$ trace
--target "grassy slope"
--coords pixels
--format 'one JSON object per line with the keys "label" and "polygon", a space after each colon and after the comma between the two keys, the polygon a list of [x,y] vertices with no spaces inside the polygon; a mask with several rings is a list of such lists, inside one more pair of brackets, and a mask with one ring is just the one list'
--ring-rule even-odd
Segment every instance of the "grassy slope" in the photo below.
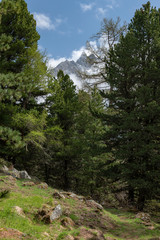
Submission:
{"label": "grassy slope", "polygon": [[[23,181],[17,180],[13,181],[7,176],[0,176],[0,189],[9,188],[10,192],[9,196],[4,198],[0,198],[0,230],[6,228],[11,228],[16,229],[26,234],[25,239],[57,239],[55,240],[67,239],[68,234],[77,238],[81,231],[81,227],[83,226],[87,229],[100,229],[108,240],[114,239],[118,240],[127,239],[150,239],[160,236],[160,225],[152,221],[153,230],[148,229],[148,227],[143,225],[141,220],[135,218],[135,214],[122,210],[112,209],[108,209],[101,212],[97,211],[89,207],[83,201],[72,199],[63,199],[59,200],[52,197],[54,189],[50,188],[46,189],[40,189],[36,186],[28,187],[22,187]],[[58,204],[62,205],[63,216],[58,220],[48,225],[36,220],[35,215],[42,206],[44,204],[55,206]],[[66,216],[70,217],[75,222],[75,226],[67,227],[62,226],[61,221]],[[19,216],[14,211],[14,206],[18,206],[22,208],[26,217]],[[0,233],[0,239],[9,239],[1,237],[1,230]],[[8,238],[12,240],[12,237]],[[84,239],[83,237],[78,239]]]}

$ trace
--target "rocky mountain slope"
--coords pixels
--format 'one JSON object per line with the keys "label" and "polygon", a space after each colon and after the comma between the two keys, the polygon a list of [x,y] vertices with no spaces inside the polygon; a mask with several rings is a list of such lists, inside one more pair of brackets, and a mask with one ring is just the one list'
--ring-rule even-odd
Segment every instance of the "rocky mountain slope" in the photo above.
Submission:
{"label": "rocky mountain slope", "polygon": [[[71,192],[66,192],[51,188],[46,183],[42,183],[37,180],[27,179],[18,179],[16,177],[9,175],[6,173],[0,173],[0,239],[28,239],[65,240],[83,240],[87,239],[98,240],[113,240],[134,239],[132,240],[143,239],[158,240],[160,235],[160,226],[159,222],[160,216],[153,217],[151,218],[149,214],[145,213],[130,212],[123,209],[105,209],[99,204],[93,200],[76,194]],[[8,174],[12,174],[11,170]]]}
{"label": "rocky mountain slope", "polygon": [[54,69],[54,75],[56,76],[59,70],[62,70],[64,73],[70,75],[68,76],[73,76],[73,74],[75,75],[77,79],[80,78],[80,72],[82,71],[89,70],[92,66],[96,58],[92,53],[90,56],[87,56],[85,52],[83,52],[79,59],[75,62],[76,61],[71,61],[67,60],[57,65]]}

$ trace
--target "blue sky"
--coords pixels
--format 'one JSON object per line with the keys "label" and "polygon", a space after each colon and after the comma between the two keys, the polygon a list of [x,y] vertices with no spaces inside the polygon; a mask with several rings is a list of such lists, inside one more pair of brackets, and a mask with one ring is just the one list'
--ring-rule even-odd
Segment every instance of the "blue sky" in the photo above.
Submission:
{"label": "blue sky", "polygon": [[[26,0],[28,7],[29,11],[34,14],[34,16],[37,21],[37,29],[41,37],[39,44],[39,49],[45,49],[50,59],[51,65],[55,66],[56,64],[65,59],[71,59],[76,60],[79,56],[85,47],[86,41],[90,40],[90,37],[98,32],[100,28],[100,24],[103,18],[111,18],[115,19],[119,16],[122,21],[130,22],[130,20],[134,15],[135,10],[141,7],[141,6],[148,1],[140,0]],[[160,8],[160,0],[150,0],[151,4],[155,7]]]}

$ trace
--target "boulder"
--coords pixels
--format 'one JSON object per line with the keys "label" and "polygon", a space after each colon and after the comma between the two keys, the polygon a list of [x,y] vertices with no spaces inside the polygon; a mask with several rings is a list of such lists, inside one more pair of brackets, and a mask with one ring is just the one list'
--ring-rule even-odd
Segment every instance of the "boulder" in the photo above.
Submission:
{"label": "boulder", "polygon": [[61,205],[57,205],[53,211],[50,216],[50,221],[52,222],[56,219],[61,218],[59,217],[63,214],[62,213]]}
{"label": "boulder", "polygon": [[20,173],[17,169],[13,168],[11,175],[12,175],[12,172],[16,178],[20,178]]}
{"label": "boulder", "polygon": [[22,179],[31,179],[31,178],[25,170],[23,171],[19,171],[20,177]]}
{"label": "boulder", "polygon": [[138,212],[140,213],[137,213],[135,217],[138,218],[147,223],[151,221],[151,219],[150,214],[142,212]]}
{"label": "boulder", "polygon": [[13,208],[15,213],[17,213],[17,215],[18,215],[25,218],[25,213],[24,215],[23,209],[18,206],[16,206]]}
{"label": "boulder", "polygon": [[48,184],[46,183],[41,183],[37,185],[38,188],[43,189],[48,189]]}
{"label": "boulder", "polygon": [[62,219],[61,222],[62,226],[67,227],[73,227],[75,224],[71,218],[67,217],[66,217]]}
{"label": "boulder", "polygon": [[103,206],[102,205],[98,203],[93,200],[86,200],[86,205],[92,208],[99,209],[99,210],[103,210]]}
{"label": "boulder", "polygon": [[45,222],[47,224],[51,223],[55,220],[59,218],[60,218],[60,217],[62,214],[62,210],[60,205],[58,205],[54,208],[53,208],[49,206],[44,204],[40,210],[38,210],[38,213],[36,215],[37,218],[41,221]]}
{"label": "boulder", "polygon": [[45,237],[50,237],[50,235],[46,232],[45,231],[42,235]]}
{"label": "boulder", "polygon": [[3,171],[9,171],[9,168],[5,165],[0,169]]}
{"label": "boulder", "polygon": [[59,192],[57,191],[56,190],[53,194],[53,197],[57,199],[65,199],[65,196]]}

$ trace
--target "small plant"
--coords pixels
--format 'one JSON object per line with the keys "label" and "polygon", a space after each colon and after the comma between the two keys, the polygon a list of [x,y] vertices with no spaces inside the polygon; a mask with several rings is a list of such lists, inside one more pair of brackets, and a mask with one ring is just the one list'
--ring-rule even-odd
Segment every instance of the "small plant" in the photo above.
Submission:
{"label": "small plant", "polygon": [[0,198],[5,198],[9,196],[10,191],[7,189],[3,189],[5,190],[1,190],[0,193]]}
{"label": "small plant", "polygon": [[61,240],[65,238],[68,234],[68,231],[63,231],[65,232],[60,233],[56,240]]}
{"label": "small plant", "polygon": [[74,221],[78,220],[80,218],[74,214],[70,214],[70,216],[69,217]]}

